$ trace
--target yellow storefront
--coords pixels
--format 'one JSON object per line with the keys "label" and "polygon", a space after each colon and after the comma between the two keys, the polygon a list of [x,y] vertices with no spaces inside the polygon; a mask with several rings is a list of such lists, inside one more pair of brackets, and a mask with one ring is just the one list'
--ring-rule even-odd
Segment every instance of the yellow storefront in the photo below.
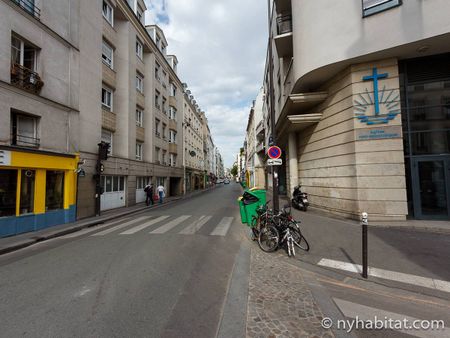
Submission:
{"label": "yellow storefront", "polygon": [[76,221],[76,198],[78,155],[62,155],[38,151],[32,152],[5,148],[0,150],[0,238],[26,232],[38,230],[56,225]]}

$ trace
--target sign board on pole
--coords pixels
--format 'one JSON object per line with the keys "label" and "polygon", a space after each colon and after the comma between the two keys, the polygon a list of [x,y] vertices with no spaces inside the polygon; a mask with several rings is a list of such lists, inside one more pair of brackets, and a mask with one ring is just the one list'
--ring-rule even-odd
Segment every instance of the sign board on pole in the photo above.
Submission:
{"label": "sign board on pole", "polygon": [[282,165],[282,159],[270,159],[268,160],[267,161],[267,165],[270,166],[278,165]]}
{"label": "sign board on pole", "polygon": [[271,146],[270,148],[269,146],[267,153],[268,157],[272,159],[276,159],[280,158],[282,153],[281,149],[277,146]]}

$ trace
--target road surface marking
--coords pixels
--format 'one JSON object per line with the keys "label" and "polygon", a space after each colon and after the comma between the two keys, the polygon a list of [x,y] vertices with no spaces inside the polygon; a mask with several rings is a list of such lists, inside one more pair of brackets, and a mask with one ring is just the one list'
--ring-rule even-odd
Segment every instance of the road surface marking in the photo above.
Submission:
{"label": "road surface marking", "polygon": [[[450,282],[446,281],[440,280],[419,276],[398,272],[381,269],[370,267],[368,267],[368,275],[379,278],[391,280],[395,281],[419,286],[442,291],[446,292],[450,292]],[[318,265],[342,270],[357,273],[362,273],[362,266],[358,264],[353,264],[351,263],[323,258],[317,263]]]}
{"label": "road surface marking", "polygon": [[228,230],[230,227],[233,220],[233,217],[224,217],[216,227],[210,235],[224,236],[227,234]]}
{"label": "road surface marking", "polygon": [[192,223],[187,227],[180,232],[178,233],[181,234],[190,235],[195,233],[205,224],[213,217],[211,216],[201,216],[200,218]]}
{"label": "road surface marking", "polygon": [[392,319],[390,328],[413,336],[425,338],[440,337],[450,337],[450,329],[446,328],[441,328],[433,330],[431,329],[426,330],[408,329],[404,327],[398,328],[393,324],[396,322],[406,323],[412,326],[415,321],[418,325],[420,321],[427,322],[420,319],[396,313],[391,312],[376,308],[369,307],[364,305],[354,303],[341,299],[333,298],[334,301],[345,316],[351,318],[358,318],[358,320],[365,322],[369,321],[375,326],[375,318],[384,323],[389,320]]}
{"label": "road surface marking", "polygon": [[144,223],[131,228],[119,234],[122,235],[126,235],[133,234],[146,228],[150,226],[166,219],[171,216],[161,216]]}
{"label": "road surface marking", "polygon": [[158,228],[150,232],[152,234],[161,234],[166,232],[170,230],[184,221],[188,219],[192,215],[183,215]]}
{"label": "road surface marking", "polygon": [[[99,225],[86,228],[80,231],[74,232],[74,233],[63,236],[62,238],[72,238],[84,235],[95,231],[100,230],[104,228],[118,224],[126,220],[119,220],[121,221],[110,222],[112,223],[107,223]],[[128,220],[129,218],[125,219]]]}
{"label": "road surface marking", "polygon": [[124,223],[118,225],[108,229],[92,235],[90,236],[102,236],[110,233],[123,228],[130,225],[149,218],[149,216],[141,216],[143,217],[136,218]]}

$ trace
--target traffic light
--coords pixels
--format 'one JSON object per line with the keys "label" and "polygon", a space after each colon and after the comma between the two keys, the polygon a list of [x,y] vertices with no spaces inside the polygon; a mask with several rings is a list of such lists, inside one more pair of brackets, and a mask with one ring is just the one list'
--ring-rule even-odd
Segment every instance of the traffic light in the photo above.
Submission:
{"label": "traffic light", "polygon": [[99,148],[99,159],[102,160],[106,160],[108,159],[108,155],[110,147],[110,144],[103,141],[102,142],[98,144]]}

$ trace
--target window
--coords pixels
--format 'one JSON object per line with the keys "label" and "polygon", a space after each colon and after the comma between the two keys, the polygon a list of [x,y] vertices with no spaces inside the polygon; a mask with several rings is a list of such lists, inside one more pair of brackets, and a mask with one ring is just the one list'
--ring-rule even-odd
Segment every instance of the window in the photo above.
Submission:
{"label": "window", "polygon": [[112,27],[113,25],[113,9],[111,5],[106,1],[103,1],[103,5],[102,9],[103,17],[109,22]]}
{"label": "window", "polygon": [[170,95],[174,97],[175,97],[177,92],[177,88],[171,81],[170,86]]}
{"label": "window", "polygon": [[161,68],[159,64],[156,61],[155,66],[155,78],[160,81],[161,80],[160,75],[160,68]]}
{"label": "window", "polygon": [[0,217],[11,216],[16,216],[16,211],[17,178],[18,170],[0,170]]}
{"label": "window", "polygon": [[162,100],[162,110],[166,116],[168,114],[166,106],[167,101],[165,97],[163,97]]}
{"label": "window", "polygon": [[169,156],[170,161],[169,164],[170,166],[175,167],[176,165],[176,156],[177,158],[176,154],[170,153]]}
{"label": "window", "polygon": [[176,112],[177,112],[176,108],[175,108],[172,106],[170,106],[169,109],[169,119],[176,120]]}
{"label": "window", "polygon": [[144,24],[144,11],[141,7],[140,5],[137,6],[136,15],[139,21],[143,24]]}
{"label": "window", "polygon": [[166,124],[163,123],[162,126],[162,137],[165,141],[166,137],[166,126],[167,128]]}
{"label": "window", "polygon": [[159,164],[160,162],[160,149],[161,148],[157,147],[155,149],[155,162]]}
{"label": "window", "polygon": [[166,158],[167,151],[165,150],[163,150],[162,153],[162,163],[163,165],[167,165]]}
{"label": "window", "polygon": [[107,42],[103,40],[102,49],[102,59],[103,63],[107,65],[109,68],[113,69],[113,49]]}
{"label": "window", "polygon": [[21,174],[20,197],[20,206],[19,213],[22,214],[33,213],[34,209],[34,194],[35,188],[34,190],[35,180],[35,170],[21,170]]}
{"label": "window", "polygon": [[363,12],[363,17],[369,16],[377,13],[394,7],[399,6],[402,4],[402,0],[362,0]]}
{"label": "window", "polygon": [[19,65],[27,69],[32,71],[36,71],[37,52],[37,48],[29,43],[15,36],[11,36],[11,61],[12,65]]}
{"label": "window", "polygon": [[143,76],[138,73],[136,75],[136,89],[141,93],[143,93]]}
{"label": "window", "polygon": [[143,45],[137,37],[136,40],[136,54],[139,58],[139,59],[143,60]]}
{"label": "window", "polygon": [[155,94],[155,106],[157,109],[161,109],[159,101],[160,101],[160,94],[156,89]]}
{"label": "window", "polygon": [[12,144],[15,145],[33,147],[39,147],[40,141],[37,135],[38,123],[38,118],[28,115],[21,114],[13,112],[12,115]]}
{"label": "window", "polygon": [[136,108],[136,125],[140,127],[144,126],[143,125],[143,112],[140,108]]}
{"label": "window", "polygon": [[105,86],[103,86],[102,89],[102,98],[101,96],[102,101],[102,105],[103,109],[110,111],[112,111],[113,107],[113,94],[111,89]]}
{"label": "window", "polygon": [[63,209],[64,207],[64,171],[47,171],[46,176],[46,211],[50,210]]}
{"label": "window", "polygon": [[101,134],[101,141],[111,144],[110,145],[108,152],[108,156],[112,154],[113,146],[113,134],[111,131],[104,129],[102,129]]}
{"label": "window", "polygon": [[143,148],[143,144],[141,143],[136,143],[136,160],[142,161],[140,160],[142,160]]}
{"label": "window", "polygon": [[145,186],[150,184],[151,182],[151,177],[137,176],[136,179],[136,190],[142,190],[146,187]]}
{"label": "window", "polygon": [[177,135],[176,131],[172,130],[169,130],[169,142],[172,143],[176,143],[176,133]]}
{"label": "window", "polygon": [[159,127],[160,123],[161,122],[157,119],[155,119],[155,135],[158,137],[160,137]]}

